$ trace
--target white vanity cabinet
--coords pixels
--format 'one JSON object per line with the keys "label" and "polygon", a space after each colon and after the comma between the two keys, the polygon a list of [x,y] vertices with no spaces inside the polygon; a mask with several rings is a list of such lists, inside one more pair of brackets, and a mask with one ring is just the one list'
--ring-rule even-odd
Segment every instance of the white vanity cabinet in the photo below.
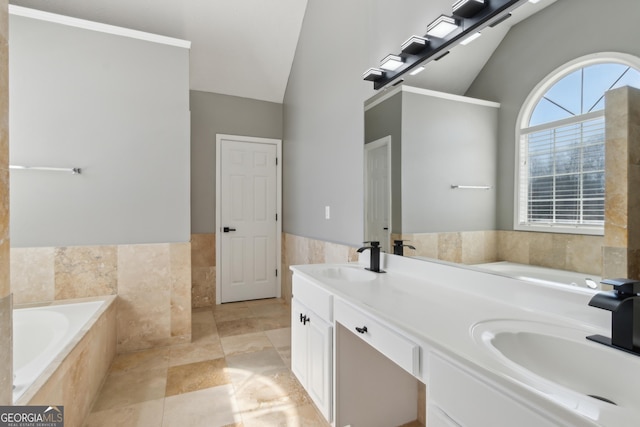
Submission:
{"label": "white vanity cabinet", "polygon": [[333,373],[332,369],[333,349],[332,296],[316,285],[294,274],[293,287],[291,337],[291,369],[325,418],[330,422],[332,417],[332,383]]}
{"label": "white vanity cabinet", "polygon": [[542,415],[543,411],[536,411],[528,407],[509,396],[507,392],[493,386],[485,379],[449,359],[433,353],[430,356],[430,367],[429,394],[427,412],[427,427],[469,427],[480,426],[503,427],[550,427],[559,425],[557,421],[553,421]]}
{"label": "white vanity cabinet", "polygon": [[420,371],[420,347],[414,342],[384,321],[337,297],[334,302],[335,336],[335,365],[336,379],[335,418],[337,427],[348,426],[386,427],[414,423],[418,418],[418,378]]}
{"label": "white vanity cabinet", "polygon": [[[474,338],[473,327],[486,319],[539,319],[543,308],[567,296],[575,296],[565,307],[573,309],[583,302],[586,308],[589,294],[557,292],[550,288],[530,289],[527,283],[446,265],[396,257],[388,260],[385,266],[387,274],[369,276],[362,265],[315,265],[293,266],[292,331],[292,370],[326,419],[336,427],[386,427],[426,421],[426,427],[557,427],[637,425],[617,422],[618,418],[630,419],[636,412],[610,414],[594,399],[575,409],[567,406],[563,394],[551,395],[525,384],[525,375],[513,377],[509,368],[491,358]],[[505,291],[504,301],[484,297],[476,291],[478,284]],[[521,294],[532,296],[540,306],[517,305]],[[589,418],[593,414],[610,416],[606,420]],[[473,283],[469,290],[464,286]]]}
{"label": "white vanity cabinet", "polygon": [[412,375],[416,377],[420,376],[420,349],[418,345],[412,341],[366,313],[339,299],[335,300],[335,308],[334,313],[336,322],[339,322],[361,339]]}

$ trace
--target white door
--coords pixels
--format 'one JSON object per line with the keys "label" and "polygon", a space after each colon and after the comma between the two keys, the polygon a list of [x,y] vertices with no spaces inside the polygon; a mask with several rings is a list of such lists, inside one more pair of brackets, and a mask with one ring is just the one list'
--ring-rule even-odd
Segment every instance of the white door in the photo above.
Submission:
{"label": "white door", "polygon": [[388,136],[365,145],[365,241],[379,241],[383,251],[388,253],[390,248],[391,222],[391,137]]}
{"label": "white door", "polygon": [[222,303],[275,297],[279,295],[278,265],[279,261],[278,216],[279,211],[277,161],[278,145],[265,140],[261,142],[256,138],[246,138],[218,135],[218,187],[219,191],[218,204],[218,261],[217,268],[218,288],[220,293],[218,301]]}

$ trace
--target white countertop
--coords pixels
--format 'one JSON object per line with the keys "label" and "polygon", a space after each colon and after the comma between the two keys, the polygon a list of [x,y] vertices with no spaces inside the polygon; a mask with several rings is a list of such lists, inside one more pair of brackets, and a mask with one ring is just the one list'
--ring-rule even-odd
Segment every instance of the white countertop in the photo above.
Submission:
{"label": "white countertop", "polygon": [[[466,365],[519,396],[524,401],[532,401],[571,425],[600,425],[609,426],[640,425],[640,407],[632,411],[572,393],[564,395],[555,389],[547,393],[532,387],[528,378],[524,378],[503,364],[474,339],[470,330],[479,323],[501,319],[547,323],[559,327],[578,329],[577,333],[610,335],[610,313],[587,305],[595,291],[563,286],[544,286],[443,262],[431,262],[383,254],[382,264],[386,273],[377,275],[372,281],[346,281],[328,278],[321,273],[327,264],[292,266],[291,270],[322,286],[338,297],[379,318],[420,344],[424,352],[437,351]],[[359,264],[344,264],[361,268],[368,265],[367,256],[362,256]],[[428,366],[423,366],[422,379],[428,383]]]}

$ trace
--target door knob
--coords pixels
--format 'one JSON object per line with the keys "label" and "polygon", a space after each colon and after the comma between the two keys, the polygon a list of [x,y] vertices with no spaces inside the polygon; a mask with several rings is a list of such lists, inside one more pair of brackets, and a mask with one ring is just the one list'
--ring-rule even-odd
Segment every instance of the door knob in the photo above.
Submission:
{"label": "door knob", "polygon": [[237,230],[234,228],[227,227],[223,227],[223,232],[228,233],[226,232],[235,231]]}

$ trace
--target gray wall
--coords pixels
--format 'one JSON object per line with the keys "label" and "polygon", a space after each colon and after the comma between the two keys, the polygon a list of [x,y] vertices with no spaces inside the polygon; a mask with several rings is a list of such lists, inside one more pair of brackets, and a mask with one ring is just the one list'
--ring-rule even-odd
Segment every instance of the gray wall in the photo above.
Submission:
{"label": "gray wall", "polygon": [[11,244],[18,247],[147,243],[188,241],[190,232],[189,191],[189,150],[188,49],[179,48],[10,15],[10,155],[12,164],[37,166],[82,167],[84,173],[77,175],[51,172],[15,171],[11,172]]}
{"label": "gray wall", "polygon": [[403,92],[402,121],[402,233],[411,233],[489,230],[495,227],[496,190],[453,190],[450,185],[495,185],[496,139],[498,108],[407,92]]}
{"label": "gray wall", "polygon": [[[399,41],[424,31],[426,7],[438,6],[442,11],[451,6],[451,1],[405,0],[399,8],[398,2],[389,0],[356,0],[345,2],[338,0],[309,0],[284,103],[284,143],[285,157],[284,230],[291,233],[331,241],[358,244],[362,237],[363,155],[359,146],[364,139],[362,103],[374,93],[369,82],[361,82],[362,72],[377,63],[387,53],[397,51]],[[639,28],[635,22],[640,14],[640,3],[636,0],[559,0],[552,5],[512,29],[466,94],[472,97],[500,102],[498,137],[497,226],[502,229],[512,229],[514,139],[516,118],[523,101],[536,84],[555,68],[579,56],[601,51],[622,51],[640,56]],[[323,216],[325,204],[331,204],[336,216],[327,222]]]}
{"label": "gray wall", "polygon": [[487,191],[477,190],[451,190],[450,185],[495,185],[497,116],[498,108],[403,91],[365,111],[365,141],[370,142],[388,135],[392,135],[393,155],[392,175],[393,233],[415,233],[486,230],[495,228],[496,189]]}
{"label": "gray wall", "polygon": [[[452,6],[449,0],[402,0],[402,8],[393,0],[309,0],[284,100],[284,139],[283,146],[285,161],[284,173],[283,227],[286,232],[302,236],[340,243],[359,245],[363,238],[363,186],[364,101],[375,94],[371,82],[362,81],[362,72],[376,64],[389,52],[397,51],[400,43],[412,34],[423,32],[426,24],[424,20],[432,6],[441,6],[443,11]],[[331,205],[332,218],[327,221],[324,216],[324,208]]]}
{"label": "gray wall", "polygon": [[467,92],[469,96],[493,100],[502,103],[499,117],[498,194],[497,227],[504,230],[513,229],[514,191],[515,133],[517,116],[527,96],[541,80],[554,70],[572,60],[591,53],[616,51],[640,56],[640,27],[637,22],[640,15],[640,2],[636,0],[560,0],[528,19],[512,28]]}
{"label": "gray wall", "polygon": [[[283,147],[285,162],[283,170],[284,191],[283,198],[283,228],[285,232],[322,240],[355,245],[361,243],[363,235],[363,150],[364,138],[363,127],[363,102],[367,97],[368,84],[360,79],[366,63],[357,61],[357,54],[366,48],[365,40],[366,28],[364,19],[352,19],[367,12],[366,1],[310,0],[308,4],[297,49],[284,100],[284,138]],[[327,221],[324,216],[325,206],[330,206],[332,218]],[[338,67],[327,65],[342,62]]]}
{"label": "gray wall", "polygon": [[282,104],[198,91],[190,91],[191,119],[191,233],[215,233],[215,216],[216,134],[227,134],[268,138],[282,139]]}
{"label": "gray wall", "polygon": [[391,233],[402,233],[402,116],[402,93],[400,92],[365,111],[365,143],[369,143],[387,136],[391,136],[392,154],[391,189],[392,216]]}

